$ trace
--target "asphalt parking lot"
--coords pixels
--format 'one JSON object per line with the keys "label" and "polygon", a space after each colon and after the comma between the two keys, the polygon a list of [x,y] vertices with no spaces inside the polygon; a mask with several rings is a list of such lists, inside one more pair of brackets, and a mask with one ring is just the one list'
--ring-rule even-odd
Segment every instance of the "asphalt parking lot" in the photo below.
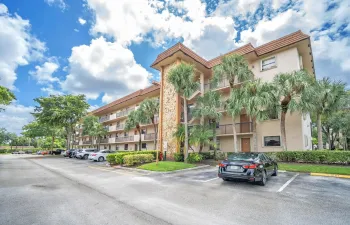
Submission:
{"label": "asphalt parking lot", "polygon": [[[345,199],[350,199],[350,180],[330,177],[313,177],[305,174],[289,173],[279,173],[277,177],[271,177],[265,187],[245,182],[226,182],[217,178],[216,173],[217,168],[213,167],[185,172],[170,174],[159,174],[131,171],[107,167],[105,162],[93,162],[86,160],[71,159],[62,157],[0,156],[0,192],[9,194],[1,196],[0,219],[0,224],[180,224],[312,224],[347,224],[350,218],[348,214],[350,203]],[[31,208],[30,214],[26,209]]]}

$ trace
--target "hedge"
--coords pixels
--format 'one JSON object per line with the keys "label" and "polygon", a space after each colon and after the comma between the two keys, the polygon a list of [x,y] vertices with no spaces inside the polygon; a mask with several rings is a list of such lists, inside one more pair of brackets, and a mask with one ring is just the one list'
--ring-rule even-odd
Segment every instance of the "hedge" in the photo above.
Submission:
{"label": "hedge", "polygon": [[[127,155],[142,154],[152,154],[155,159],[156,157],[157,151],[155,150],[147,150],[145,151],[132,151],[118,152],[113,154],[109,154],[107,157],[107,161],[111,164],[116,164],[120,165],[123,164],[123,157]],[[113,159],[114,157],[114,161]]]}
{"label": "hedge", "polygon": [[125,165],[130,166],[132,166],[136,164],[140,164],[145,163],[152,162],[154,158],[153,154],[132,154],[130,155],[126,155],[123,157],[123,161]]}
{"label": "hedge", "polygon": [[184,162],[184,154],[182,153],[174,153],[174,160],[177,162]]}
{"label": "hedge", "polygon": [[285,151],[281,152],[265,153],[268,155],[272,158],[277,160],[278,161],[286,162],[309,163],[332,164],[350,164],[350,151],[341,151],[319,150],[314,150],[312,151]]}
{"label": "hedge", "polygon": [[194,163],[201,162],[203,158],[203,156],[201,154],[197,153],[190,153],[188,156],[187,161],[190,163]]}

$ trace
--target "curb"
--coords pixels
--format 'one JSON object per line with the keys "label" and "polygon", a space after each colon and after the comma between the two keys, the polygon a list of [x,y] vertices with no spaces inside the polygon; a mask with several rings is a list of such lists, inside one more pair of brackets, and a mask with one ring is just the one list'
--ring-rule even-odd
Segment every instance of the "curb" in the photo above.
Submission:
{"label": "curb", "polygon": [[113,166],[113,168],[118,169],[132,171],[140,172],[150,174],[171,174],[185,172],[200,169],[211,167],[210,165],[202,165],[204,166],[199,166],[197,167],[184,169],[180,170],[164,172],[151,171],[147,170],[140,169],[134,168],[130,168],[118,166]]}
{"label": "curb", "polygon": [[319,176],[328,177],[332,177],[341,178],[350,179],[350,175],[333,174],[317,173],[310,173],[311,176]]}

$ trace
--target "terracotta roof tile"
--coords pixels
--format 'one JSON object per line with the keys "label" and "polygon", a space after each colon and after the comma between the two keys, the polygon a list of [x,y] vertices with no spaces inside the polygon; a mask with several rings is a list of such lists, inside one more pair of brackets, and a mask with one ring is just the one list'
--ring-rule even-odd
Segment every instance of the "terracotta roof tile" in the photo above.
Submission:
{"label": "terracotta roof tile", "polygon": [[111,107],[122,103],[132,99],[149,93],[156,90],[160,89],[160,85],[158,84],[153,84],[153,85],[144,89],[141,89],[137,91],[125,96],[114,101],[91,112],[92,114],[100,112]]}
{"label": "terracotta roof tile", "polygon": [[309,36],[303,33],[299,30],[295,32],[275,40],[267,43],[256,48],[255,49],[256,53],[260,56],[276,50],[287,46],[298,42],[309,38]]}
{"label": "terracotta roof tile", "polygon": [[[226,55],[234,53],[242,55],[255,51],[258,56],[263,55],[276,50],[298,42],[309,38],[309,36],[303,33],[300,30],[285,36],[273,41],[267,43],[256,48],[253,47],[251,43],[245,45],[239,48],[229,52],[223,55]],[[208,68],[211,68],[216,65],[220,64],[222,56],[219,56],[213,59],[208,61],[201,57],[193,51],[185,46],[181,43],[178,43],[173,46],[157,56],[156,60],[152,63],[151,68],[155,65],[166,58],[169,57],[178,51],[182,51],[182,52]]]}

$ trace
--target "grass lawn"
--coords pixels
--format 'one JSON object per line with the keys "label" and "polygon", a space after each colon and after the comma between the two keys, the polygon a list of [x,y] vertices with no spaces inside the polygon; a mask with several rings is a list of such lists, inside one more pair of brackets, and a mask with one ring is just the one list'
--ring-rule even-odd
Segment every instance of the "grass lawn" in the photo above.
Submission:
{"label": "grass lawn", "polygon": [[155,162],[142,165],[137,168],[147,170],[153,171],[157,171],[161,172],[172,171],[195,167],[195,165],[181,162],[164,161],[160,161],[157,166]]}
{"label": "grass lawn", "polygon": [[333,174],[350,175],[350,166],[343,166],[323,165],[308,164],[286,163],[278,163],[279,169],[279,170],[283,170],[297,172],[303,172],[322,173]]}

